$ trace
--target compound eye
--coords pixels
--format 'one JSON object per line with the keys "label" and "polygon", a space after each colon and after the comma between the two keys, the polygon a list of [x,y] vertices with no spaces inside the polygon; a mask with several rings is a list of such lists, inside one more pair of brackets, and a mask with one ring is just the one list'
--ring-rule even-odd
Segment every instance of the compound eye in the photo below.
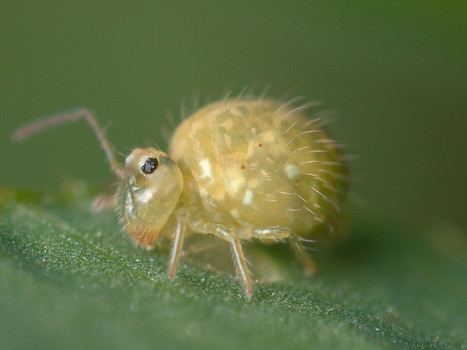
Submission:
{"label": "compound eye", "polygon": [[144,164],[141,168],[141,169],[144,174],[152,174],[157,168],[159,163],[157,159],[155,158],[148,158]]}

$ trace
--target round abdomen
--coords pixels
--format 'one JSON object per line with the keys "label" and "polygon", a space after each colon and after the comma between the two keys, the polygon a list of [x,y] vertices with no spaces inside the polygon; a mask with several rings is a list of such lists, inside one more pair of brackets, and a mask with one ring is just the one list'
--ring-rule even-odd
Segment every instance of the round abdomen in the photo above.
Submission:
{"label": "round abdomen", "polygon": [[319,126],[319,121],[306,117],[299,108],[293,108],[274,100],[239,99],[216,102],[200,110],[181,124],[176,130],[171,142],[171,156],[179,165],[185,177],[195,183],[185,190],[184,196],[199,196],[202,200],[204,220],[221,220],[228,224],[251,227],[280,226],[288,227],[303,236],[311,237],[319,233],[338,235],[344,228],[342,203],[347,187],[347,171],[336,144]]}

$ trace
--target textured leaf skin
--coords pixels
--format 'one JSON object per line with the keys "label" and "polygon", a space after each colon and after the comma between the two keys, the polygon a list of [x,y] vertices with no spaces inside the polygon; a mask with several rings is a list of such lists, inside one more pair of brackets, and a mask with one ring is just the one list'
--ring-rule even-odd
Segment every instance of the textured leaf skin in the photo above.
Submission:
{"label": "textured leaf skin", "polygon": [[437,232],[419,232],[415,229],[397,229],[384,223],[372,224],[375,220],[356,220],[350,240],[333,252],[320,251],[316,254],[320,269],[316,276],[304,278],[298,265],[289,261],[281,247],[272,247],[269,252],[287,273],[282,282],[259,284],[251,303],[246,301],[240,286],[233,278],[186,263],[174,282],[166,277],[166,253],[137,249],[121,230],[113,212],[94,214],[88,209],[90,198],[59,198],[41,193],[0,190],[0,349],[43,348],[62,348],[73,349],[96,348],[233,349],[247,348],[264,349],[461,349],[467,347],[467,269],[465,236],[448,230]]}

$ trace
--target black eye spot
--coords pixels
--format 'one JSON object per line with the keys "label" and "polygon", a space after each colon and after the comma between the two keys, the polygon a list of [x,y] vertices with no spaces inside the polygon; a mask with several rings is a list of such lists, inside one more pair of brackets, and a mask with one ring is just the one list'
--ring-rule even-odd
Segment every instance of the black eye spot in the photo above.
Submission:
{"label": "black eye spot", "polygon": [[154,172],[157,169],[158,165],[158,160],[155,158],[148,158],[144,164],[141,168],[142,172],[145,174],[150,174]]}

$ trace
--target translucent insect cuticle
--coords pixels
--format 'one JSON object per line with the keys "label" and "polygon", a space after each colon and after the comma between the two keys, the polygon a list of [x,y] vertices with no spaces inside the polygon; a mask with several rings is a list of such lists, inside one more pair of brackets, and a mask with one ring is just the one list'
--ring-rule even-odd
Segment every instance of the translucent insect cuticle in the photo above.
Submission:
{"label": "translucent insect cuticle", "polygon": [[[274,243],[287,238],[295,255],[309,273],[317,269],[301,241],[329,239],[333,243],[346,236],[348,227],[343,205],[348,185],[348,170],[338,146],[321,126],[318,118],[310,119],[303,111],[313,103],[293,108],[294,100],[283,102],[271,99],[238,98],[218,101],[196,111],[179,125],[173,133],[168,154],[153,148],[134,149],[122,165],[118,163],[114,151],[92,113],[84,108],[46,118],[18,129],[14,135],[14,140],[22,140],[33,134],[55,125],[84,118],[94,131],[106,154],[112,170],[120,179],[120,186],[116,196],[118,212],[126,232],[145,248],[153,248],[159,236],[172,239],[168,272],[171,279],[175,276],[184,245],[184,240],[194,234],[213,235],[228,242],[231,248],[234,265],[249,301],[253,292],[253,282],[241,242],[253,238],[266,243]],[[141,176],[152,174],[157,168],[158,176]],[[113,199],[108,206],[117,205]]]}

